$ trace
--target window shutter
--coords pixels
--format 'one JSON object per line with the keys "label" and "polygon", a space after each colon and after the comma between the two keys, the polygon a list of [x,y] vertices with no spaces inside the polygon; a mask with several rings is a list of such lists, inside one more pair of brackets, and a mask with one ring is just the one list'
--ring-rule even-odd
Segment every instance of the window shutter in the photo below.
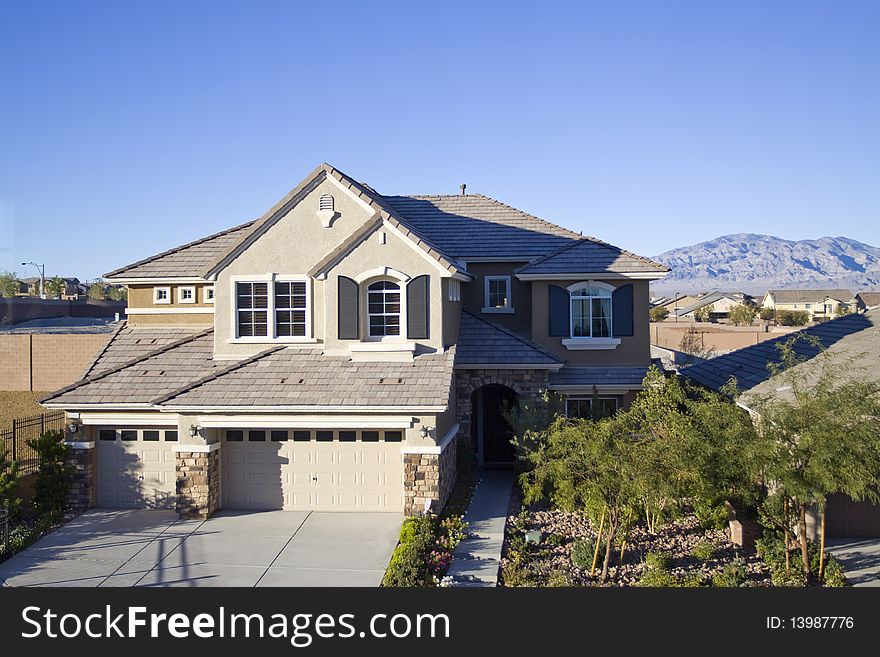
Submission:
{"label": "window shutter", "polygon": [[633,301],[633,284],[627,284],[617,288],[612,295],[612,329],[615,337],[628,336],[634,336]]}
{"label": "window shutter", "polygon": [[570,333],[570,296],[567,290],[559,286],[549,285],[549,330],[550,336],[559,337],[569,337]]}
{"label": "window shutter", "polygon": [[428,339],[429,335],[429,275],[422,275],[411,280],[407,286],[406,292],[407,296],[407,338],[412,339]]}
{"label": "window shutter", "polygon": [[359,291],[357,282],[341,275],[338,280],[338,339],[359,339]]}

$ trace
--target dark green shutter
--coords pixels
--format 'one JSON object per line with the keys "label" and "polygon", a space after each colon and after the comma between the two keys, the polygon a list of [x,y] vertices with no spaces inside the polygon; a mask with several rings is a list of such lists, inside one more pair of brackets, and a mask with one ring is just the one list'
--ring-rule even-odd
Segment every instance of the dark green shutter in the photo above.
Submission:
{"label": "dark green shutter", "polygon": [[570,296],[567,290],[559,286],[549,285],[549,330],[550,336],[559,337],[570,337]]}
{"label": "dark green shutter", "polygon": [[634,336],[633,303],[633,284],[627,284],[617,288],[612,295],[612,325],[613,335],[617,337]]}
{"label": "dark green shutter", "polygon": [[338,280],[338,339],[359,339],[359,291],[357,282],[341,275]]}
{"label": "dark green shutter", "polygon": [[428,275],[422,275],[413,279],[408,283],[406,291],[407,297],[407,338],[412,339],[428,339],[429,335],[429,283],[430,279]]}

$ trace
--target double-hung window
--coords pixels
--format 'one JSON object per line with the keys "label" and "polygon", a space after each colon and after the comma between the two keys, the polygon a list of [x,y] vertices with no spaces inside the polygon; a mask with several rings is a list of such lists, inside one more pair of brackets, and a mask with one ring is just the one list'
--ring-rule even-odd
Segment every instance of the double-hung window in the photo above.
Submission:
{"label": "double-hung window", "polygon": [[397,283],[390,281],[378,281],[369,285],[367,290],[368,312],[368,329],[370,337],[400,336],[401,332],[401,292],[400,287]]}
{"label": "double-hung window", "polygon": [[611,288],[594,284],[588,284],[581,287],[576,288],[570,292],[571,300],[571,338],[610,338],[612,334],[612,307]]}
{"label": "double-hung window", "polygon": [[274,282],[275,302],[275,320],[276,336],[281,337],[307,337],[307,297],[305,281],[292,281],[290,282]]}
{"label": "double-hung window", "polygon": [[269,309],[268,282],[236,282],[238,337],[267,337],[269,333],[268,323],[269,315]]}

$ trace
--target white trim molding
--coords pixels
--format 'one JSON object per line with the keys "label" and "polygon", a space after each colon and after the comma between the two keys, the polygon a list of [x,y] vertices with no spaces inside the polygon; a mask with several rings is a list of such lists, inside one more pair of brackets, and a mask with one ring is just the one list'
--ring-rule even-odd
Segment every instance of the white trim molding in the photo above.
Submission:
{"label": "white trim molding", "polygon": [[359,284],[371,279],[385,277],[394,279],[401,282],[409,281],[411,277],[404,273],[390,267],[385,266],[372,269],[363,272],[352,278]]}
{"label": "white trim molding", "polygon": [[288,428],[293,429],[356,429],[360,428],[373,429],[409,429],[415,424],[411,416],[380,416],[349,415],[341,416],[291,415],[281,417],[274,415],[256,415],[238,414],[212,417],[204,416],[199,417],[199,423],[203,428],[262,429]]}
{"label": "white trim molding", "polygon": [[530,369],[535,369],[558,370],[564,367],[564,363],[553,363],[555,364],[539,363],[535,364],[529,363],[510,363],[502,364],[487,363],[483,364],[455,364],[453,369],[460,370],[494,369],[505,370]]}
{"label": "white trim molding", "polygon": [[419,445],[407,446],[405,443],[401,448],[401,454],[441,454],[446,448],[459,431],[460,426],[457,422],[444,436],[436,445],[432,445],[418,446]]}
{"label": "white trim molding", "polygon": [[85,426],[105,426],[109,425],[120,426],[151,426],[176,427],[177,423],[176,417],[161,415],[153,413],[109,414],[104,414],[98,413],[83,415],[81,413],[81,423]]}
{"label": "white trim molding", "polygon": [[204,444],[187,444],[177,443],[172,445],[171,451],[175,453],[185,452],[194,453],[210,453],[220,449],[222,444],[223,443],[217,442],[216,443]]}
{"label": "white trim molding", "polygon": [[182,277],[178,278],[172,277],[146,277],[118,278],[110,277],[105,279],[115,284],[151,284],[155,285],[160,284],[197,284],[206,282],[206,279],[194,277]]}
{"label": "white trim molding", "polygon": [[[195,286],[188,285],[184,286],[179,286],[176,288],[177,296],[177,302],[184,304],[195,304],[197,301],[197,289]],[[190,294],[189,298],[184,298],[184,291],[188,291]]]}
{"label": "white trim molding", "polygon": [[621,338],[601,338],[579,337],[573,338],[564,338],[560,341],[565,348],[572,351],[585,350],[614,350],[621,342]]}
{"label": "white trim molding", "polygon": [[95,449],[95,441],[69,441],[65,440],[64,443],[68,448],[73,449]]}
{"label": "white trim molding", "polygon": [[516,278],[523,281],[556,280],[560,281],[565,280],[582,280],[586,278],[600,278],[606,280],[659,280],[666,276],[669,272],[641,272],[623,273],[601,272],[581,272],[567,273],[539,274],[515,274]]}
{"label": "white trim molding", "polygon": [[[161,304],[165,305],[167,304],[171,304],[171,286],[157,286],[153,288],[153,304]],[[160,293],[164,293],[164,298],[159,297]]]}
{"label": "white trim molding", "polygon": [[133,308],[127,307],[124,312],[128,315],[141,314],[141,315],[152,314],[213,314],[215,309],[208,307],[185,307],[170,306],[161,308]]}

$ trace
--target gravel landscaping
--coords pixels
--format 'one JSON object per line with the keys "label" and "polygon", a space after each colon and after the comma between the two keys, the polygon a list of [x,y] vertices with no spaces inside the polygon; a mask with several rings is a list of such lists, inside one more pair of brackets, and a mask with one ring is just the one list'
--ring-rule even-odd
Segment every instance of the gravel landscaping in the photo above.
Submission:
{"label": "gravel landscaping", "polygon": [[[644,561],[656,564],[658,560],[665,562],[662,569],[680,581],[688,581],[691,585],[708,584],[730,564],[741,565],[743,586],[770,586],[770,571],[757,556],[745,554],[741,548],[730,541],[726,531],[702,528],[693,513],[687,513],[680,518],[665,524],[651,535],[643,525],[634,526],[628,534],[623,562],[619,562],[620,544],[613,553],[607,586],[634,586],[653,567]],[[509,516],[502,567],[503,581],[502,585],[529,586],[598,586],[601,558],[592,577],[589,566],[579,567],[573,563],[572,552],[579,539],[593,540],[597,529],[585,515],[548,509],[524,511]],[[541,531],[541,543],[523,546],[524,531]],[[523,568],[515,568],[524,562],[529,575],[523,577]]]}

